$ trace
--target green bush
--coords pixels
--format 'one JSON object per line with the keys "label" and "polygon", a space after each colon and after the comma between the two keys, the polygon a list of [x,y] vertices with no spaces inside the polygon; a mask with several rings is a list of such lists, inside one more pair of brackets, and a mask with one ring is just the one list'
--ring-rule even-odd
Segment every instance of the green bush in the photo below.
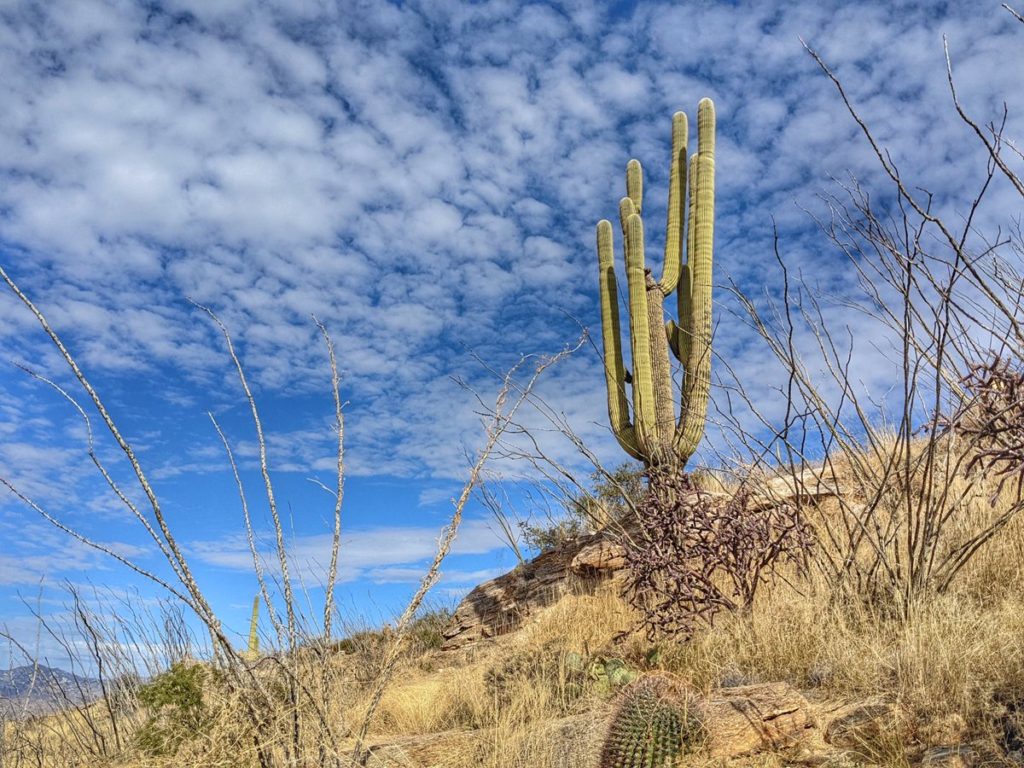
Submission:
{"label": "green bush", "polygon": [[544,552],[555,549],[588,533],[588,528],[581,521],[576,519],[567,518],[556,520],[546,520],[540,524],[534,524],[524,521],[519,523],[524,543],[530,548],[539,552]]}
{"label": "green bush", "polygon": [[417,655],[427,651],[440,649],[444,641],[443,632],[452,619],[453,611],[447,607],[437,607],[424,611],[411,622],[408,630],[410,638],[410,654]]}
{"label": "green bush", "polygon": [[202,665],[194,663],[176,662],[171,668],[140,687],[137,694],[139,702],[148,709],[148,717],[136,734],[136,742],[141,750],[152,756],[173,754],[183,742],[206,730],[211,718],[202,696],[210,674]]}

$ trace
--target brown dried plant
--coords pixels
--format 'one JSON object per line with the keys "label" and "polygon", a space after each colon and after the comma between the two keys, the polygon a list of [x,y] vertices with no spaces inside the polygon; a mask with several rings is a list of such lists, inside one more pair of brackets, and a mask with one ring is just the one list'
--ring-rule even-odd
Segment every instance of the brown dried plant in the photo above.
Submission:
{"label": "brown dried plant", "polygon": [[798,571],[806,571],[807,557],[815,539],[811,528],[804,519],[799,505],[787,503],[760,504],[746,486],[731,495],[713,494],[694,489],[687,475],[662,477],[658,487],[671,493],[648,493],[639,501],[639,535],[624,537],[628,574],[625,592],[640,616],[639,623],[651,640],[658,636],[691,636],[701,621],[710,624],[720,611],[750,611],[760,586],[774,578],[781,564],[794,564]]}

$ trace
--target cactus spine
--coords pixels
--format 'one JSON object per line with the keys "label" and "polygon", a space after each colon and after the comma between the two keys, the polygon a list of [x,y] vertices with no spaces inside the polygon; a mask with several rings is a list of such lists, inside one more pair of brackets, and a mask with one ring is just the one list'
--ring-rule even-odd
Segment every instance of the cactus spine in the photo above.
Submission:
{"label": "cactus spine", "polygon": [[[715,115],[713,102],[705,97],[698,106],[698,152],[687,158],[688,122],[684,112],[673,115],[672,146],[663,273],[659,281],[645,264],[643,219],[643,170],[638,160],[629,160],[626,177],[627,196],[620,201],[619,210],[628,287],[632,374],[627,372],[623,361],[612,225],[607,219],[597,224],[597,242],[605,370],[610,424],[619,443],[631,456],[644,462],[647,467],[684,467],[703,436],[710,385],[711,353],[711,282],[713,254]],[[675,412],[670,351],[684,367],[679,417]],[[676,291],[678,322],[664,320],[664,301]],[[632,419],[624,385],[631,384]]]}
{"label": "cactus spine", "polygon": [[694,698],[671,678],[664,675],[655,675],[638,681],[625,689],[619,704],[610,721],[601,755],[600,768],[673,768],[681,764],[681,756],[699,747],[704,739],[704,728],[697,714]]}
{"label": "cactus spine", "polygon": [[253,601],[248,641],[248,646],[244,656],[248,659],[253,660],[259,658],[259,643],[258,628],[259,606],[259,596],[257,595]]}

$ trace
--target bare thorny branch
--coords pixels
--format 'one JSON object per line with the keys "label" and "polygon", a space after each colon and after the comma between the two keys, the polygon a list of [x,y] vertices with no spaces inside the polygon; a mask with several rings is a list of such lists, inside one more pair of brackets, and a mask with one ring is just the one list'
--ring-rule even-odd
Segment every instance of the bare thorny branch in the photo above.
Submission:
{"label": "bare thorny branch", "polygon": [[[995,373],[1004,373],[996,389],[1005,390],[1022,365],[1020,240],[999,235],[985,239],[975,225],[994,180],[1000,176],[1022,197],[1024,186],[1002,155],[1006,114],[983,130],[964,110],[956,90],[947,44],[947,77],[955,110],[986,149],[988,170],[957,228],[935,212],[929,192],[914,191],[854,106],[844,86],[818,54],[805,44],[805,48],[833,84],[897,193],[892,210],[886,213],[858,182],[844,188],[849,202],[826,196],[832,220],[817,224],[853,266],[867,302],[841,301],[892,333],[893,346],[876,352],[889,357],[897,374],[895,420],[887,407],[873,400],[851,373],[854,338],[851,330],[831,327],[820,298],[802,279],[794,296],[790,274],[779,257],[785,294],[781,307],[768,297],[768,314],[733,287],[754,328],[787,372],[785,425],[775,429],[767,417],[757,417],[770,432],[767,440],[749,434],[736,422],[740,443],[757,449],[759,455],[786,453],[791,467],[817,465],[816,471],[848,486],[849,492],[839,497],[840,518],[821,521],[826,546],[820,548],[818,561],[837,583],[852,582],[859,591],[891,593],[906,612],[921,593],[946,590],[971,557],[1024,508],[1020,483],[997,515],[980,515],[977,500],[991,496],[982,466],[1016,477],[1016,414],[1006,406],[988,406],[986,429],[947,429],[963,413],[978,414],[980,392],[992,390]],[[816,347],[818,364],[812,365],[792,344],[796,323]],[[755,415],[760,412],[738,383],[732,388]],[[973,235],[984,247],[972,247]]]}
{"label": "bare thorny branch", "polygon": [[[66,346],[37,307],[0,266],[0,277],[35,317],[61,355],[127,459],[149,505],[155,526],[116,482],[96,453],[90,418],[78,401],[58,384],[23,366],[27,373],[46,384],[68,401],[85,422],[88,456],[121,503],[127,507],[159,549],[181,587],[177,586],[105,545],[87,537],[43,509],[4,477],[0,481],[20,500],[60,530],[85,545],[107,555],[157,585],[190,608],[210,632],[216,657],[226,662],[227,669],[243,693],[243,702],[254,727],[257,754],[263,767],[271,766],[272,736],[259,731],[265,725],[267,706],[273,699],[258,676],[254,675],[225,635],[220,622],[198,584],[168,522],[163,509],[131,445],[125,439],[97,393]],[[290,753],[297,758],[300,747],[299,700],[300,688],[310,699],[321,727],[321,744],[333,748],[332,765],[338,758],[336,731],[327,720],[326,710],[298,680],[297,655],[299,632],[282,528],[267,464],[266,445],[257,407],[229,333],[217,316],[208,308],[196,305],[210,316],[223,335],[251,411],[257,433],[261,471],[276,534],[278,560],[284,593],[287,627],[281,627],[264,575],[245,492],[230,444],[212,413],[210,419],[223,443],[239,493],[254,568],[271,621],[289,648],[288,663],[283,665],[290,693],[292,726]],[[335,497],[331,563],[328,570],[324,612],[325,648],[329,642],[339,553],[343,471],[343,424],[338,375],[333,344],[323,324],[316,321],[329,353],[338,440],[337,487]],[[321,678],[320,697],[326,696],[326,677]],[[321,763],[327,765],[327,752],[321,751]]]}
{"label": "bare thorny branch", "polygon": [[[544,371],[574,352],[578,345],[551,356],[525,355],[502,376],[502,383],[491,411],[485,418],[485,440],[477,455],[459,497],[454,501],[452,517],[441,534],[434,559],[415,593],[396,623],[394,639],[385,654],[381,672],[378,676],[360,726],[357,731],[354,760],[362,766],[370,756],[364,746],[373,716],[390,681],[407,640],[407,629],[427,594],[440,577],[442,563],[447,556],[455,539],[464,514],[465,507],[497,445],[502,436],[514,423],[514,417],[524,403],[530,400],[538,380]],[[517,381],[518,372],[529,363],[533,363],[533,370],[524,383]]]}

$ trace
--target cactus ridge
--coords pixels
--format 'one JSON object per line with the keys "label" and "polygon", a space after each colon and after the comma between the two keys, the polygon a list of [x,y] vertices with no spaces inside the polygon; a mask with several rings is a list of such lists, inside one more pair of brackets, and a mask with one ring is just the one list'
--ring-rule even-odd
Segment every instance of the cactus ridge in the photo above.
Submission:
{"label": "cactus ridge", "polygon": [[[610,221],[602,220],[597,227],[604,363],[610,423],[616,438],[626,452],[651,467],[666,465],[684,467],[703,437],[710,386],[712,312],[711,289],[713,249],[715,152],[716,118],[712,100],[703,98],[697,107],[698,151],[688,156],[688,122],[686,114],[678,111],[672,119],[672,145],[663,273],[657,280],[645,262],[643,210],[643,168],[635,158],[627,163],[626,194],[618,203],[627,281],[632,374],[624,365],[614,261],[614,235]],[[670,353],[684,368],[677,416]],[[664,300],[676,291],[678,320],[664,321]],[[629,383],[632,404],[625,390]]]}
{"label": "cactus ridge", "polygon": [[655,675],[643,679],[627,687],[609,724],[601,757],[600,768],[673,768],[681,764],[680,758],[695,749],[703,741],[703,729],[693,696],[669,676]]}

